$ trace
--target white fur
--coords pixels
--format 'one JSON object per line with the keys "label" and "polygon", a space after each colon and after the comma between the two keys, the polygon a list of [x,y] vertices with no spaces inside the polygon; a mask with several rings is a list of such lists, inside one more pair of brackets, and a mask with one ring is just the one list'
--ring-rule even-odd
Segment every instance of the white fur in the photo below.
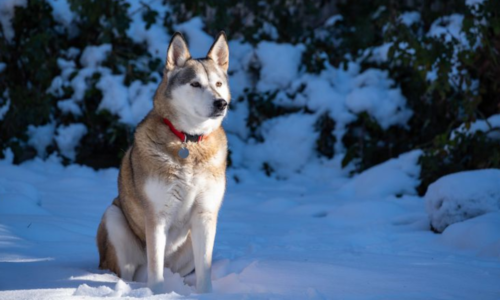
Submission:
{"label": "white fur", "polygon": [[[172,100],[178,116],[176,125],[179,130],[192,134],[207,135],[219,127],[222,121],[227,112],[227,108],[224,112],[224,114],[216,118],[211,118],[213,111],[214,101],[221,98],[228,102],[230,101],[230,92],[228,87],[224,80],[215,72],[211,72],[209,76],[204,72],[197,75],[195,81],[200,82],[201,88],[193,87],[189,84],[176,87],[172,90]],[[217,87],[217,82],[221,82],[223,86]]]}
{"label": "white fur", "polygon": [[212,256],[216,230],[217,216],[222,200],[225,188],[224,182],[214,182],[206,178],[201,176],[199,180],[200,186],[204,186],[204,192],[197,195],[196,204],[196,209],[191,216],[191,223],[193,250],[196,271],[197,289],[198,293],[210,292],[212,289],[211,276]]}
{"label": "white fur", "polygon": [[[230,97],[230,93],[229,88],[227,84],[222,78],[220,78],[218,74],[214,72],[210,72],[209,76],[210,78],[210,82],[211,86],[215,88],[217,92],[223,99],[227,101]],[[221,82],[223,84],[219,87],[216,87],[217,82]]]}
{"label": "white fur", "polygon": [[148,287],[155,293],[164,293],[164,278],[163,274],[164,268],[164,251],[166,244],[165,225],[157,221],[150,229],[147,225],[146,234],[148,270]]}
{"label": "white fur", "polygon": [[[178,226],[184,225],[190,219],[186,216],[189,214],[194,202],[195,196],[194,192],[195,190],[184,181],[180,182],[166,183],[159,179],[155,178],[148,178],[144,186],[145,192],[150,202],[154,207],[157,219],[164,220],[167,227],[171,225]],[[174,193],[179,196],[180,196],[181,200],[179,200],[173,196]],[[188,180],[192,177],[190,174],[185,174]]]}
{"label": "white fur", "polygon": [[[159,215],[163,213],[167,213],[172,212],[172,206],[176,203],[172,201],[167,201],[169,193],[172,192],[173,184],[166,184],[158,178],[148,178],[145,183],[144,187],[144,191],[150,203],[154,206],[154,210],[157,215]],[[169,207],[171,209],[165,209]]]}
{"label": "white fur", "polygon": [[[153,267],[148,269],[148,285],[154,289],[158,288],[160,282],[163,282],[163,269],[159,265],[164,263],[164,258],[168,259],[185,241],[190,229],[192,238],[194,261],[196,272],[198,292],[211,292],[211,264],[213,247],[215,236],[217,215],[222,199],[224,191],[224,182],[215,182],[202,174],[195,176],[187,172],[182,180],[167,184],[156,178],[150,178],[146,181],[144,189],[148,199],[154,209],[158,225],[151,229],[154,236],[151,240],[154,245],[150,245],[148,239],[148,255],[153,256],[156,263]],[[174,193],[181,197],[181,202],[173,196]]]}
{"label": "white fur", "polygon": [[201,214],[192,218],[192,232],[193,252],[194,256],[196,273],[197,291],[201,293],[212,291],[211,275],[212,257],[214,243],[216,231],[216,221],[217,216],[213,214],[208,213],[206,214]]}
{"label": "white fur", "polygon": [[225,71],[227,71],[229,60],[229,50],[226,37],[222,34],[220,34],[217,39],[214,43],[211,49],[207,55],[209,57],[218,65]]}
{"label": "white fur", "polygon": [[132,281],[134,278],[134,274],[138,267],[146,264],[146,255],[142,247],[137,243],[134,235],[131,231],[123,214],[119,208],[111,204],[107,209],[105,213],[106,224],[106,228],[110,242],[114,246],[122,278],[127,281]]}
{"label": "white fur", "polygon": [[167,67],[172,68],[176,66],[183,66],[186,61],[190,56],[189,51],[185,42],[183,38],[177,35],[172,41],[167,51]]}
{"label": "white fur", "polygon": [[176,107],[177,117],[176,127],[180,130],[192,134],[207,135],[219,127],[221,124],[223,116],[215,119],[209,118],[213,110],[214,95],[207,92],[203,92],[201,88],[194,88],[189,85],[184,85],[175,88],[172,92],[172,98],[173,106]]}

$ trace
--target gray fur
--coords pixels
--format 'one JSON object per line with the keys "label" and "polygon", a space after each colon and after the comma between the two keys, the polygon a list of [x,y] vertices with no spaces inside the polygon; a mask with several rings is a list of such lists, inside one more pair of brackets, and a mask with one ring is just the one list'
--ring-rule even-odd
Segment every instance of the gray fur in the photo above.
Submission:
{"label": "gray fur", "polygon": [[[226,86],[228,83],[228,78],[227,74],[217,67],[214,61],[209,58],[202,58],[200,59],[189,59],[182,68],[180,68],[173,73],[168,80],[168,85],[165,96],[168,98],[171,98],[171,92],[177,87],[184,85],[189,84],[196,81],[197,75],[204,74],[207,78],[210,83],[210,73],[216,73]],[[205,89],[208,88],[216,95],[215,99],[223,98],[222,97],[219,92],[212,86],[201,86]]]}
{"label": "gray fur", "polygon": [[196,77],[197,73],[197,70],[192,66],[190,65],[183,68],[174,74],[169,79],[169,85],[172,87],[191,83]]}

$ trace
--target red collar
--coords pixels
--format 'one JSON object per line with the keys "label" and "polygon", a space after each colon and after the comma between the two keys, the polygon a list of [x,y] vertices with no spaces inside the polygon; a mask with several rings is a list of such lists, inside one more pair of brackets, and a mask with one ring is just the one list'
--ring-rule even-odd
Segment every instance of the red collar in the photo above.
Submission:
{"label": "red collar", "polygon": [[203,135],[191,135],[180,131],[176,129],[172,123],[167,119],[163,117],[163,122],[168,126],[172,133],[174,133],[184,144],[188,141],[198,143],[205,139],[207,137]]}

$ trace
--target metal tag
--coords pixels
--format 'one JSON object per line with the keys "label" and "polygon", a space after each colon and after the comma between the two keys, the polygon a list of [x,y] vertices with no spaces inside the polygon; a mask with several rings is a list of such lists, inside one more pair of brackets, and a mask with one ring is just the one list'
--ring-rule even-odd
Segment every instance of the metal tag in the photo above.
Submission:
{"label": "metal tag", "polygon": [[179,150],[178,154],[180,158],[181,157],[182,159],[186,159],[189,155],[189,150],[187,148],[183,147]]}

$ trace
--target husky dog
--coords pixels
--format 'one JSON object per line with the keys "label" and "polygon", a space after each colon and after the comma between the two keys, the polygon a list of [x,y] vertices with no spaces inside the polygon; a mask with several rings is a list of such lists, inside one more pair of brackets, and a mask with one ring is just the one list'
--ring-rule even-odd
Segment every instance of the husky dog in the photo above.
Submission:
{"label": "husky dog", "polygon": [[222,31],[215,40],[206,57],[201,59],[192,59],[185,41],[180,33],[174,34],[168,48],[164,76],[154,96],[154,108],[136,128],[134,142],[123,157],[118,179],[119,195],[105,211],[97,232],[97,242],[100,258],[99,268],[109,269],[125,280],[135,280],[139,267],[147,267],[147,285],[156,293],[164,292],[164,266],[184,277],[195,270],[197,292],[202,293],[212,291],[211,267],[218,212],[224,195],[226,181],[225,177],[227,150],[227,139],[221,124],[230,101],[227,73],[229,58],[229,51],[226,36]]}

